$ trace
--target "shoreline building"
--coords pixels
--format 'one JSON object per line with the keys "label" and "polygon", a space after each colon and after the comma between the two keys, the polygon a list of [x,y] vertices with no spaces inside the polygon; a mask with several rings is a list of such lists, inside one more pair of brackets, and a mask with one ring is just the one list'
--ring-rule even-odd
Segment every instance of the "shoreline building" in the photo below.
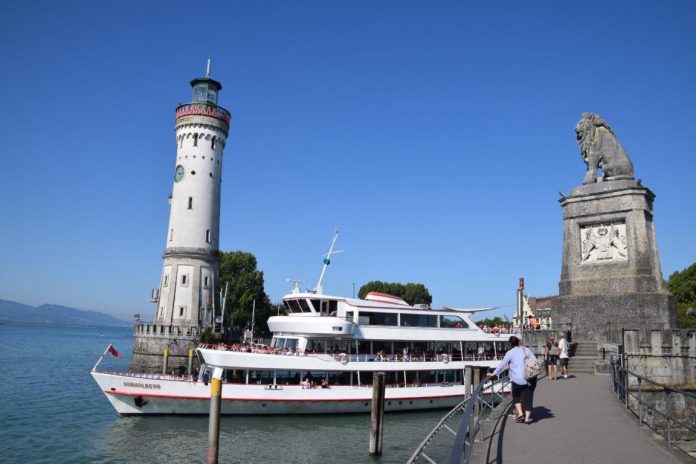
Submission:
{"label": "shoreline building", "polygon": [[175,114],[175,130],[177,149],[173,175],[173,190],[169,197],[170,215],[159,288],[153,290],[151,302],[156,304],[154,324],[135,324],[133,339],[133,359],[129,369],[132,372],[149,372],[182,371],[190,366],[193,351],[205,331],[216,332],[220,329],[221,308],[219,293],[219,228],[223,151],[227,140],[231,114],[217,103],[222,84],[210,78],[210,64],[205,77],[194,79],[190,82],[193,94],[191,103],[178,105]]}
{"label": "shoreline building", "polygon": [[520,277],[517,293],[517,301],[515,314],[513,317],[513,327],[518,328],[528,327],[532,324],[532,319],[536,320],[537,328],[544,329],[553,328],[553,306],[559,299],[559,295],[541,296],[529,296],[524,292],[525,288],[525,281],[523,277]]}

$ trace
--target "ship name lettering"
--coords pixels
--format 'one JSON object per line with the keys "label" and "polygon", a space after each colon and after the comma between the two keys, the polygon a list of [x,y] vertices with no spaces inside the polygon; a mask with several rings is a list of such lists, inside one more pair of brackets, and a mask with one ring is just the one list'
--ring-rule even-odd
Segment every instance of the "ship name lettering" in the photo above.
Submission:
{"label": "ship name lettering", "polygon": [[141,388],[148,389],[161,389],[161,386],[158,384],[145,383],[135,382],[123,382],[124,386],[127,387]]}

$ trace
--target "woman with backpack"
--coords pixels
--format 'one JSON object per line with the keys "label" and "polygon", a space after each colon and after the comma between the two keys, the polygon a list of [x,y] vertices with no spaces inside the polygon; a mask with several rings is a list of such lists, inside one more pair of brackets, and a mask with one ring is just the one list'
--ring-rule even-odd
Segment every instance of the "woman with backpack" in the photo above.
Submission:
{"label": "woman with backpack", "polygon": [[548,378],[550,380],[557,380],[558,372],[557,365],[559,352],[558,343],[554,341],[554,337],[550,336],[545,346],[545,351],[544,355],[547,368]]}
{"label": "woman with backpack", "polygon": [[515,336],[510,336],[509,340],[510,348],[499,365],[490,376],[496,376],[506,369],[508,369],[512,388],[512,396],[516,414],[512,414],[516,417],[516,422],[529,424],[533,421],[531,417],[532,411],[533,395],[536,384],[536,376],[538,373],[538,364],[533,353],[521,343],[520,339]]}

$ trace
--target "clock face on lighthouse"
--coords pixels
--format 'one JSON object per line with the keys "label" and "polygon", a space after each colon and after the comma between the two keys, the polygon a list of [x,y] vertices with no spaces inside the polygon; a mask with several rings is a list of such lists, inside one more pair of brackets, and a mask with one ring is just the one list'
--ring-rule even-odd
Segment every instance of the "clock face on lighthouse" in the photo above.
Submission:
{"label": "clock face on lighthouse", "polygon": [[174,178],[175,182],[179,182],[184,176],[185,171],[183,166],[182,165],[178,165],[176,168]]}

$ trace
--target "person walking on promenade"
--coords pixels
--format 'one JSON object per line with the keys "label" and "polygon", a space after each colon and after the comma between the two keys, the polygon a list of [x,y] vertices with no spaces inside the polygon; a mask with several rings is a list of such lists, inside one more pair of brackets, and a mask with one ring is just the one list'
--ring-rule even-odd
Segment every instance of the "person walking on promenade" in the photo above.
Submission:
{"label": "person walking on promenade", "polygon": [[544,355],[545,361],[547,368],[548,380],[557,380],[558,374],[557,366],[559,349],[558,348],[558,343],[554,342],[554,337],[550,336],[545,346],[545,350]]}
{"label": "person walking on promenade", "polygon": [[[535,356],[530,350],[521,345],[520,339],[515,336],[510,336],[509,341],[511,348],[505,355],[503,359],[493,373],[489,374],[490,377],[496,376],[508,368],[511,382],[513,401],[516,413],[516,422],[530,424],[531,422],[533,389],[530,394],[524,395],[524,393],[531,385],[525,377],[525,358]],[[525,404],[523,405],[522,400],[523,394],[525,399]],[[534,379],[534,385],[536,385],[536,379]]]}
{"label": "person walking on promenade", "polygon": [[559,337],[558,345],[560,365],[564,379],[568,379],[568,369],[569,349],[569,345],[562,332]]}

